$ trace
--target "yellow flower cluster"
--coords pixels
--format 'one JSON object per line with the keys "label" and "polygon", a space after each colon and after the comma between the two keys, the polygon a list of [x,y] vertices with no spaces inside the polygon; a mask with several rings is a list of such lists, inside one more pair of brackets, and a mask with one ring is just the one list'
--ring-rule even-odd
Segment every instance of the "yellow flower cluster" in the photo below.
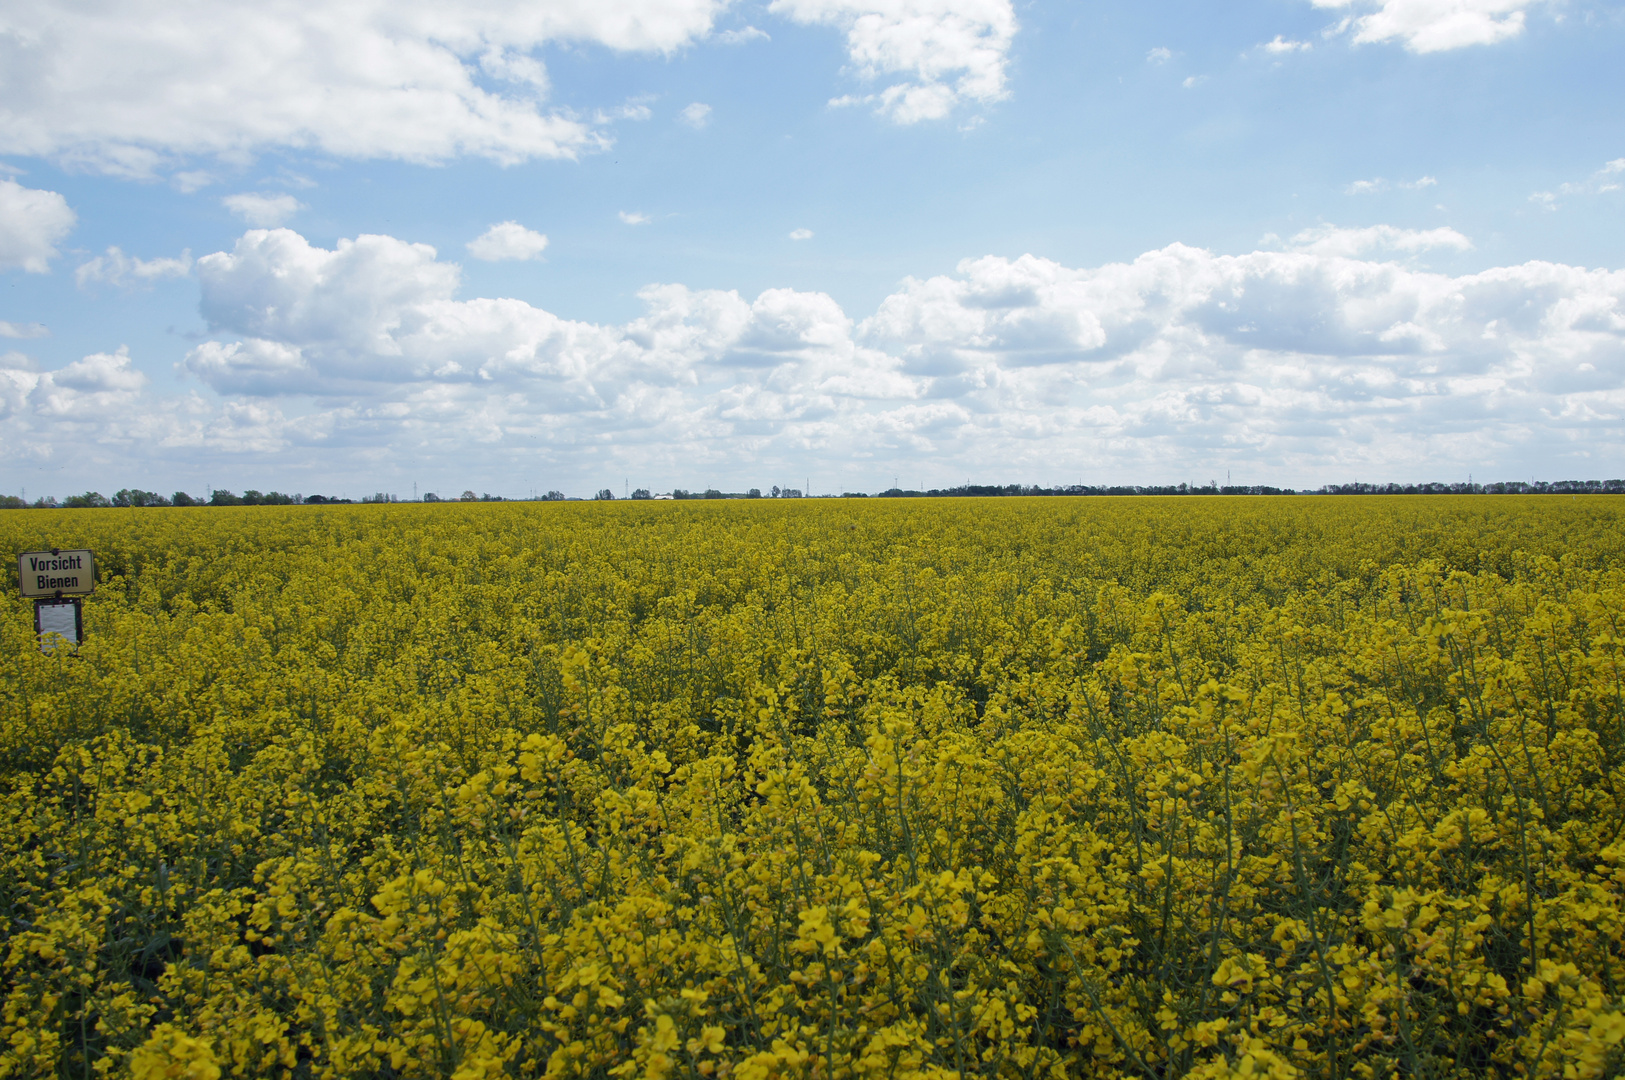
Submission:
{"label": "yellow flower cluster", "polygon": [[264,1077],[849,1079],[854,1077],[1616,1077],[1625,1066],[1625,516],[1611,499],[1452,497],[422,506],[39,512],[0,519],[11,548],[92,547],[103,573],[78,654],[38,651],[24,601],[0,599],[0,1076]]}

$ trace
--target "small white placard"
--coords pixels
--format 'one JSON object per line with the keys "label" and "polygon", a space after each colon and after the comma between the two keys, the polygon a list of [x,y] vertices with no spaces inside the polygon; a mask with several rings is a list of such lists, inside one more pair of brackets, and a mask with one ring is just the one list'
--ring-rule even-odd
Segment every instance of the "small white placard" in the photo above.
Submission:
{"label": "small white placard", "polygon": [[71,603],[41,605],[38,615],[38,622],[42,648],[47,652],[58,643],[49,635],[61,635],[69,644],[78,645],[78,615],[76,605]]}

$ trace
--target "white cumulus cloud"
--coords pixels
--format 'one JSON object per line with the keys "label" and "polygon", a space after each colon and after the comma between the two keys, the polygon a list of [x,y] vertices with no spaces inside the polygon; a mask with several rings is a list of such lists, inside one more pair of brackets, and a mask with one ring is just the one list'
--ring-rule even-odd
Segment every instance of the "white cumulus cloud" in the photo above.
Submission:
{"label": "white cumulus cloud", "polygon": [[1285,39],[1284,36],[1278,34],[1274,39],[1262,45],[1263,50],[1268,53],[1278,55],[1301,51],[1308,51],[1312,49],[1312,44],[1308,42]]}
{"label": "white cumulus cloud", "polygon": [[1418,53],[1445,51],[1469,46],[1494,44],[1517,36],[1524,30],[1527,12],[1542,0],[1311,0],[1317,8],[1349,9],[1358,13],[1347,16],[1335,30],[1353,30],[1356,43],[1397,41],[1410,51]]}
{"label": "white cumulus cloud", "polygon": [[768,34],[754,26],[747,26],[741,29],[732,29],[719,33],[715,39],[720,43],[726,45],[742,45],[754,40],[772,40]]}
{"label": "white cumulus cloud", "polygon": [[846,34],[847,52],[857,75],[867,82],[885,82],[902,77],[874,94],[836,98],[831,104],[873,103],[881,114],[903,124],[942,118],[963,103],[990,104],[1006,97],[1006,65],[1017,25],[1011,0],[773,0],[769,9],[800,23],[836,26]]}
{"label": "white cumulus cloud", "polygon": [[232,213],[249,224],[260,227],[275,227],[282,224],[306,206],[291,194],[240,193],[224,197],[221,202]]}
{"label": "white cumulus cloud", "polygon": [[59,255],[56,246],[71,230],[78,219],[63,196],[56,192],[27,188],[10,179],[0,179],[0,269],[21,269],[33,273],[47,273],[51,259]]}
{"label": "white cumulus cloud", "polygon": [[0,320],[0,337],[16,339],[31,339],[47,336],[49,332],[46,326],[39,323],[16,323]]}
{"label": "white cumulus cloud", "polygon": [[149,381],[146,375],[133,366],[126,347],[121,346],[113,353],[93,353],[54,371],[42,372],[13,367],[0,371],[0,418],[27,417],[49,421],[49,429],[77,438],[83,429],[111,416],[130,411]]}
{"label": "white cumulus cloud", "polygon": [[646,213],[631,211],[623,211],[618,212],[619,220],[625,224],[635,226],[649,224],[652,220]]}
{"label": "white cumulus cloud", "polygon": [[202,292],[201,312],[211,326],[228,328],[236,334],[306,349],[316,347],[335,361],[329,376],[396,379],[407,362],[396,338],[423,323],[423,314],[452,295],[461,276],[455,264],[437,262],[436,249],[386,236],[362,235],[353,240],[341,240],[334,250],[315,248],[290,229],[248,231],[230,252],[217,252],[198,259],[196,269]]}
{"label": "white cumulus cloud", "polygon": [[797,241],[806,240],[813,238],[814,234],[812,230],[804,228],[797,228],[788,234],[789,239]]}
{"label": "white cumulus cloud", "polygon": [[466,245],[469,254],[474,258],[485,261],[513,260],[518,261],[530,260],[539,257],[548,245],[548,237],[510,220],[493,225],[477,238]]}
{"label": "white cumulus cloud", "polygon": [[123,175],[149,176],[193,155],[243,156],[274,148],[311,149],[347,158],[389,158],[426,162],[473,154],[502,162],[575,156],[603,145],[605,136],[573,114],[546,107],[547,73],[535,50],[551,42],[590,43],[625,52],[669,53],[708,35],[726,0],[560,0],[543,4],[477,3],[450,5],[424,0],[336,0],[322,4],[237,0],[192,4],[147,0],[92,0],[66,5],[49,0],[16,0],[6,6],[0,54],[0,152],[43,156]]}
{"label": "white cumulus cloud", "polygon": [[192,374],[222,393],[262,396],[301,391],[320,393],[324,390],[313,369],[305,362],[300,347],[259,339],[227,343],[207,341],[192,350],[178,367],[182,371]]}

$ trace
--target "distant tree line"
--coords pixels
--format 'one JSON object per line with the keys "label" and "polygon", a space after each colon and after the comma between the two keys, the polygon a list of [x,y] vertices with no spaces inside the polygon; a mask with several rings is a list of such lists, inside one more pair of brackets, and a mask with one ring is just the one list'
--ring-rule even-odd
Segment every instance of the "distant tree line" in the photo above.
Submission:
{"label": "distant tree line", "polygon": [[[275,491],[265,492],[249,489],[239,495],[227,489],[213,489],[206,498],[179,491],[170,496],[140,489],[121,489],[110,498],[94,491],[68,497],[60,501],[51,495],[29,502],[17,496],[0,496],[0,509],[24,509],[130,507],[272,506],[277,505],[346,505],[356,503],[394,503],[402,501],[397,495],[380,492],[355,500],[335,496],[291,494]],[[472,491],[464,491],[459,499],[444,500],[433,493],[425,493],[422,502],[461,501],[505,501],[502,496],[486,493],[479,496]],[[564,499],[562,493],[550,492],[548,498]]]}
{"label": "distant tree line", "polygon": [[[760,488],[751,488],[744,492],[723,492],[712,487],[701,492],[694,492],[679,488],[672,491],[671,498],[676,499],[755,499],[763,497]],[[781,497],[779,489],[775,488],[773,497]]]}
{"label": "distant tree line", "polygon": [[[444,498],[433,492],[425,492],[421,501],[428,503],[449,502],[457,501],[464,502],[497,502],[506,501],[503,496],[488,493],[478,494],[471,490],[464,490],[460,496],[453,498]],[[565,497],[559,492],[550,492],[547,498],[551,499],[555,496],[561,500]],[[398,501],[394,495],[386,497],[389,502]],[[384,497],[380,496],[370,501],[386,501]]]}
{"label": "distant tree line", "polygon": [[968,484],[950,488],[919,491],[892,488],[872,496],[863,492],[842,492],[844,498],[974,497],[1019,496],[1249,495],[1444,494],[1625,494],[1625,479],[1522,482],[1516,481],[1483,484],[1468,482],[1433,482],[1414,484],[1385,484],[1355,483],[1326,485],[1312,489],[1281,488],[1267,485],[1195,485],[1184,483],[1172,485],[1072,485],[1049,487],[1013,484],[1002,486]]}
{"label": "distant tree line", "polygon": [[[1506,482],[1486,484],[1467,482],[1404,484],[1380,484],[1358,483],[1327,485],[1310,490],[1260,485],[1181,484],[1171,485],[1069,485],[1049,487],[1038,485],[965,485],[921,490],[893,488],[874,494],[857,491],[842,491],[841,498],[943,498],[968,497],[1241,495],[1362,494],[1625,494],[1625,480],[1569,480],[1550,482]],[[726,492],[712,487],[701,491],[675,488],[668,497],[679,500],[712,499],[805,498],[801,489],[773,487],[768,495],[755,487],[743,492]],[[662,498],[641,487],[630,494],[632,499]],[[593,499],[612,500],[616,496],[608,489],[601,489]],[[549,498],[564,498],[554,491]]]}
{"label": "distant tree line", "polygon": [[60,501],[51,496],[42,497],[30,503],[17,496],[0,496],[0,509],[23,509],[123,507],[182,507],[259,505],[346,504],[353,500],[317,495],[287,494],[275,491],[265,492],[250,489],[239,495],[224,489],[215,489],[207,497],[193,496],[181,490],[170,496],[140,489],[120,489],[110,498],[94,491],[68,497]]}
{"label": "distant tree line", "polygon": [[[1625,479],[1604,480],[1512,481],[1483,484],[1468,482],[1404,484],[1347,483],[1302,490],[1261,485],[1072,485],[1049,487],[1034,485],[964,485],[924,490],[891,488],[873,495],[866,492],[842,492],[841,498],[934,498],[981,497],[1237,495],[1586,494],[1625,494]],[[0,509],[31,509],[119,507],[173,507],[352,504],[357,499],[248,490],[239,495],[224,489],[215,489],[206,497],[194,497],[180,490],[167,497],[154,492],[127,488],[119,490],[110,498],[93,491],[59,500],[50,495],[28,502],[18,496],[0,495]],[[764,498],[762,490],[753,487],[744,492],[725,492],[715,488],[698,491],[676,488],[668,495],[654,495],[646,487],[632,490],[630,499],[723,500]],[[466,490],[455,498],[444,498],[434,493],[424,493],[421,502],[501,502],[505,497]],[[766,498],[804,498],[800,489],[773,487]],[[377,493],[357,500],[362,503],[393,503],[402,501],[394,494]],[[565,494],[552,489],[536,501],[567,501]],[[617,497],[606,487],[592,497],[594,501],[613,501]]]}
{"label": "distant tree line", "polygon": [[1601,480],[1536,481],[1532,482],[1515,481],[1484,484],[1463,483],[1449,484],[1436,483],[1400,485],[1355,483],[1340,485],[1327,485],[1318,490],[1323,494],[1531,494],[1625,494],[1625,479]]}

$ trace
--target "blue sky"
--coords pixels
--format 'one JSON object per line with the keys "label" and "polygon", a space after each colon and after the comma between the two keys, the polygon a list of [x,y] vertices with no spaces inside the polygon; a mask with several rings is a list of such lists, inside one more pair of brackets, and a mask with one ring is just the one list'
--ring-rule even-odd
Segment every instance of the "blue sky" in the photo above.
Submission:
{"label": "blue sky", "polygon": [[1508,0],[1289,0],[1252,4],[1013,4],[1005,0],[635,0],[465,7],[348,0],[330,4],[9,3],[0,19],[0,488],[61,495],[93,488],[442,492],[802,485],[824,492],[953,482],[1244,482],[1305,485],[1360,479],[1616,478],[1625,470],[1625,11],[1619,5]]}

